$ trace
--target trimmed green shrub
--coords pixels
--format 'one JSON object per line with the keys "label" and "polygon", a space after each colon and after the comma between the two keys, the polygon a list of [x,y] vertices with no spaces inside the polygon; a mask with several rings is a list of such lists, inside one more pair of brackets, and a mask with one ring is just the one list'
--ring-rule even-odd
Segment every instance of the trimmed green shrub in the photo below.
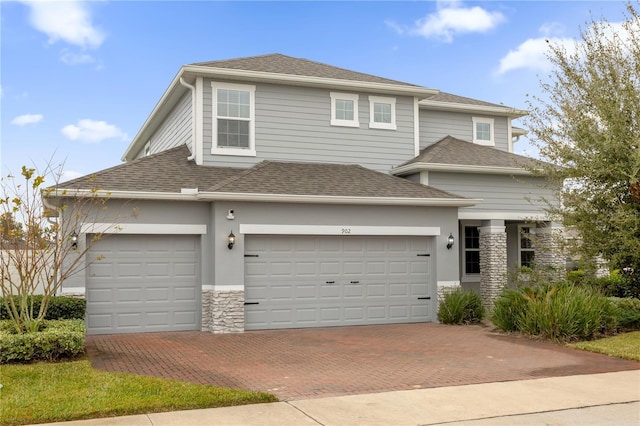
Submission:
{"label": "trimmed green shrub", "polygon": [[485,311],[480,298],[478,294],[474,292],[466,292],[461,290],[458,290],[445,294],[444,298],[440,303],[437,317],[441,323],[450,324],[470,324],[479,323],[484,317]]}
{"label": "trimmed green shrub", "polygon": [[0,364],[13,363],[24,363],[36,361],[54,361],[77,357],[85,352],[85,334],[86,328],[83,320],[73,319],[75,320],[54,320],[46,321],[42,331],[33,333],[15,334],[11,321],[0,321]]}
{"label": "trimmed green shrub", "polygon": [[618,328],[623,331],[640,330],[640,299],[632,298],[624,298],[610,297],[609,300],[614,304],[617,309],[617,316]]}
{"label": "trimmed green shrub", "polygon": [[[50,299],[49,307],[45,316],[45,320],[84,319],[86,310],[86,300],[78,298],[63,296],[55,296]],[[29,304],[32,299],[35,314],[39,311],[43,296],[40,295],[29,296]],[[0,298],[0,320],[5,320],[9,319],[9,315],[5,307],[3,298]],[[19,297],[14,295],[14,303],[18,304]]]}
{"label": "trimmed green shrub", "polygon": [[504,331],[515,331],[534,336],[538,336],[554,340],[567,341],[590,339],[600,335],[615,332],[617,325],[617,310],[614,304],[595,289],[590,287],[578,286],[565,283],[546,285],[532,287],[506,288],[494,304],[491,320],[500,329]]}
{"label": "trimmed green shrub", "polygon": [[618,272],[615,272],[606,277],[596,279],[593,284],[601,290],[605,296],[624,298],[633,298],[640,299],[640,286],[631,279],[632,278]]}
{"label": "trimmed green shrub", "polygon": [[490,318],[493,324],[503,331],[512,332],[519,331],[521,318],[526,311],[528,302],[525,296],[523,287],[505,287],[494,303]]}

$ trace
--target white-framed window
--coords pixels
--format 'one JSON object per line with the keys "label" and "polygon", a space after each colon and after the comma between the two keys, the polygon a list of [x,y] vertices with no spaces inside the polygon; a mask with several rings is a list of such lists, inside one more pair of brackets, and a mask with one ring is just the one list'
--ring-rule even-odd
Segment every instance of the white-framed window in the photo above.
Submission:
{"label": "white-framed window", "polygon": [[472,117],[473,129],[473,142],[477,144],[489,146],[495,146],[494,135],[494,119],[490,118],[476,117]]}
{"label": "white-framed window", "polygon": [[464,226],[464,244],[463,248],[464,264],[464,274],[469,275],[480,274],[480,243],[479,226]]}
{"label": "white-framed window", "polygon": [[256,155],[255,146],[255,86],[212,82],[213,97],[212,102],[213,115],[212,126],[212,154],[254,156]]}
{"label": "white-framed window", "polygon": [[370,120],[369,127],[372,128],[381,129],[396,130],[396,98],[385,97],[369,96],[370,110]]}
{"label": "white-framed window", "polygon": [[532,267],[534,262],[535,256],[535,250],[533,240],[533,235],[535,232],[533,226],[522,225],[518,225],[518,265],[526,267]]}
{"label": "white-framed window", "polygon": [[344,93],[330,92],[331,104],[331,125],[338,126],[359,127],[358,109],[359,95]]}
{"label": "white-framed window", "polygon": [[145,144],[144,149],[144,155],[145,157],[150,155],[151,153],[151,146],[150,148],[151,142],[149,141]]}

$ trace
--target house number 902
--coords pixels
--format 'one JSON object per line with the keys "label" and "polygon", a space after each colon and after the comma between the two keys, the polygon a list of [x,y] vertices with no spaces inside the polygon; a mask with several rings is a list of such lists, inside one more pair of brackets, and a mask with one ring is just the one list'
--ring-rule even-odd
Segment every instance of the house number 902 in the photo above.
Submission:
{"label": "house number 902", "polygon": [[342,234],[350,234],[351,232],[351,228],[342,228],[341,231]]}

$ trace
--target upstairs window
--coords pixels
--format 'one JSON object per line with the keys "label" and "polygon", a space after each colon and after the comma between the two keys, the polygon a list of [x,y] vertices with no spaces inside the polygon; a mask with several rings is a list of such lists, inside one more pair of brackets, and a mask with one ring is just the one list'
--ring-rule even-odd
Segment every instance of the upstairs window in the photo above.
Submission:
{"label": "upstairs window", "polygon": [[489,146],[495,146],[494,135],[494,119],[489,118],[472,117],[473,127],[473,142],[477,144]]}
{"label": "upstairs window", "polygon": [[370,110],[370,119],[369,128],[396,130],[396,102],[395,98],[369,96]]}
{"label": "upstairs window", "polygon": [[351,94],[332,92],[330,93],[331,103],[331,125],[338,126],[359,127],[358,112],[358,106],[359,96],[355,94]]}
{"label": "upstairs window", "polygon": [[526,226],[519,226],[519,265],[522,266],[531,268],[533,266],[535,255],[533,240],[533,232],[532,227]]}
{"label": "upstairs window", "polygon": [[464,274],[480,274],[480,243],[479,228],[476,226],[464,226]]}
{"label": "upstairs window", "polygon": [[213,93],[213,114],[212,131],[213,137],[212,154],[255,156],[255,128],[254,124],[255,108],[255,86],[220,83],[212,83]]}

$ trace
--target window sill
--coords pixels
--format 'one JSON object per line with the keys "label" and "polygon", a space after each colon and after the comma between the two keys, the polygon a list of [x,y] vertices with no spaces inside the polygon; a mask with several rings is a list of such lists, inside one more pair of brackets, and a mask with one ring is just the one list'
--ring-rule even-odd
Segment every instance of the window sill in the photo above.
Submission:
{"label": "window sill", "polygon": [[231,148],[215,147],[211,150],[211,154],[216,155],[239,156],[255,157],[257,154],[255,149]]}
{"label": "window sill", "polygon": [[369,124],[369,128],[374,129],[393,130],[397,130],[397,128],[396,124],[392,124],[380,123],[370,122]]}
{"label": "window sill", "polygon": [[495,146],[495,142],[494,141],[478,140],[473,140],[474,144],[476,144],[484,146]]}
{"label": "window sill", "polygon": [[356,128],[360,127],[359,121],[334,120],[336,119],[330,121],[332,126],[348,127],[352,127]]}

